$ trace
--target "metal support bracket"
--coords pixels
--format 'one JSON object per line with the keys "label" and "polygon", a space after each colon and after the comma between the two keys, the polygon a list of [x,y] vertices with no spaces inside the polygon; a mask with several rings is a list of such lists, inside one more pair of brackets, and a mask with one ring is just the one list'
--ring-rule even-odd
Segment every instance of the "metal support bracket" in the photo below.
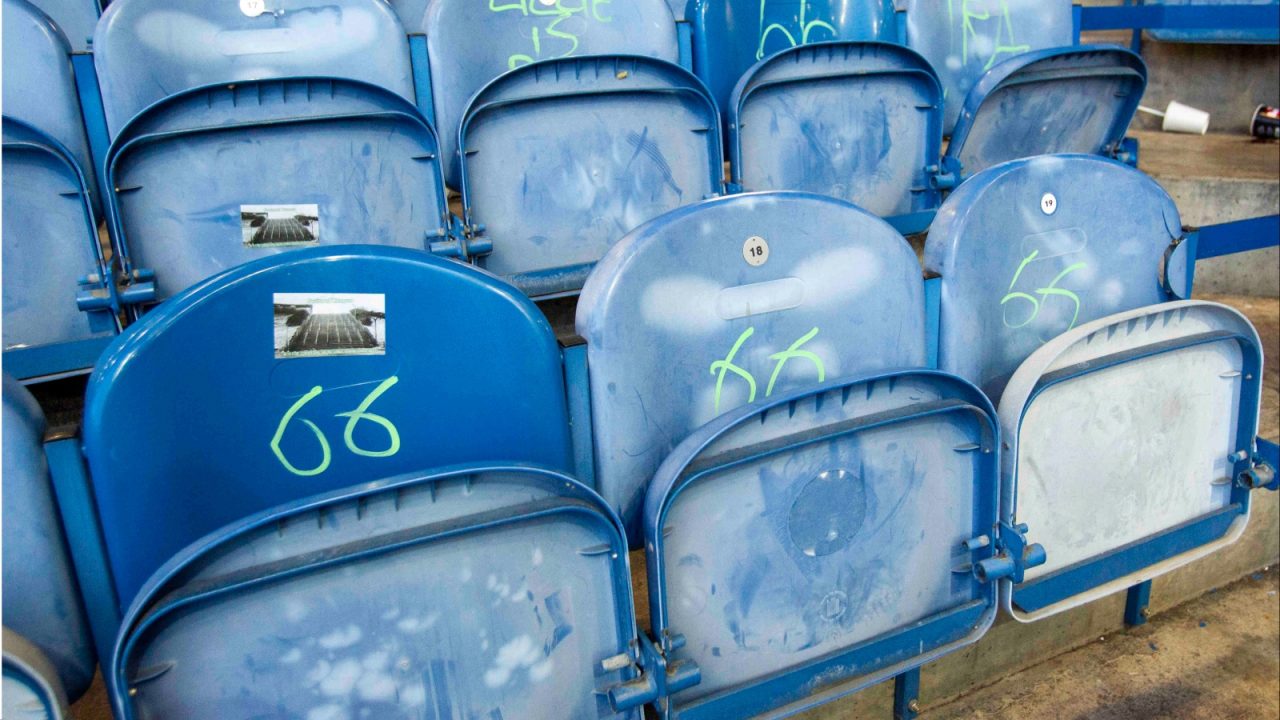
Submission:
{"label": "metal support bracket", "polygon": [[920,668],[915,668],[894,677],[894,695],[893,716],[894,720],[916,720],[920,711],[919,695],[920,681]]}
{"label": "metal support bracket", "polygon": [[1149,615],[1148,609],[1151,587],[1151,581],[1147,580],[1128,589],[1126,597],[1126,602],[1124,616],[1124,622],[1127,627],[1136,627],[1146,623]]}

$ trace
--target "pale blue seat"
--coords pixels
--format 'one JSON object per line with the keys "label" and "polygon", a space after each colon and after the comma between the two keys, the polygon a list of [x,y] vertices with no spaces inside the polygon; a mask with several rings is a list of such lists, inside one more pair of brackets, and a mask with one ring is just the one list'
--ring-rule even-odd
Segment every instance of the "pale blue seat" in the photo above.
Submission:
{"label": "pale blue seat", "polygon": [[4,310],[3,337],[6,371],[23,380],[83,370],[91,367],[99,352],[118,330],[114,310],[116,303],[111,273],[98,240],[92,161],[81,114],[67,41],[47,16],[25,0],[4,0],[4,112],[3,127],[4,183]]}
{"label": "pale blue seat", "polygon": [[6,685],[5,692],[6,711],[9,707],[10,633],[20,637],[14,647],[13,671],[26,679],[18,681],[33,695],[44,696],[49,718],[58,704],[79,698],[89,686],[96,666],[88,622],[64,532],[58,502],[42,445],[46,421],[34,397],[7,374],[3,383],[3,572],[4,600],[3,611]]}
{"label": "pale blue seat", "polygon": [[336,3],[287,0],[258,15],[245,14],[236,3],[209,4],[199,0],[120,0],[107,8],[95,35],[95,57],[112,144],[107,163],[117,249],[129,285],[124,298],[134,306],[166,298],[224,269],[255,258],[312,245],[356,243],[424,249],[447,238],[450,226],[441,173],[440,147],[433,128],[416,107],[407,37],[393,11],[382,0],[341,0]]}
{"label": "pale blue seat", "polygon": [[1027,540],[1044,546],[1046,564],[1003,580],[1006,608],[1019,620],[1032,621],[1133,586],[1209,554],[1240,537],[1247,522],[1260,394],[1261,350],[1257,333],[1239,312],[1209,303],[1177,301],[1188,250],[1175,206],[1151,178],[1118,162],[1085,155],[1056,155],[1001,164],[969,178],[942,206],[925,247],[926,268],[940,277],[939,367],[977,382],[998,403],[1004,441],[1002,507],[1004,529],[1022,528]]}

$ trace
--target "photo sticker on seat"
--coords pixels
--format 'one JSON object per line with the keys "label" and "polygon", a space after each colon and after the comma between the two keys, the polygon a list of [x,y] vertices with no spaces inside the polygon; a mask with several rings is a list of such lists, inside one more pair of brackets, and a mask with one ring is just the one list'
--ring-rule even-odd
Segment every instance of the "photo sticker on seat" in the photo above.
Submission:
{"label": "photo sticker on seat", "polygon": [[319,239],[319,213],[317,204],[298,204],[294,205],[242,205],[240,210],[242,237],[243,244],[248,247],[300,246],[317,244]]}
{"label": "photo sticker on seat", "polygon": [[301,293],[274,293],[273,298],[274,330],[274,353],[276,358],[283,359],[306,357],[351,355],[384,355],[386,347],[385,294]]}

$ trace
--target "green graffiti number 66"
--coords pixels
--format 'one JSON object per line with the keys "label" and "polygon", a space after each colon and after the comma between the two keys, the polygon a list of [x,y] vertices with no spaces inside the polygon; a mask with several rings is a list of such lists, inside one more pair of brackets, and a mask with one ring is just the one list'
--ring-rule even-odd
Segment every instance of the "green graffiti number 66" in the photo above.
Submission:
{"label": "green graffiti number 66", "polygon": [[[348,417],[343,434],[344,442],[348,450],[354,454],[366,457],[389,457],[399,452],[401,442],[397,427],[384,416],[368,412],[369,407],[384,393],[398,382],[398,377],[392,376],[381,382],[354,410],[337,414],[336,417]],[[328,440],[316,424],[304,418],[300,419],[315,436],[321,447],[322,460],[314,467],[309,469],[299,469],[287,459],[280,447],[280,443],[286,428],[295,415],[308,403],[323,392],[322,386],[315,386],[295,402],[283,415],[270,442],[270,448],[283,466],[293,474],[306,477],[318,475],[326,471],[332,459],[332,453]],[[361,420],[371,421],[385,429],[389,439],[388,447],[383,450],[370,450],[357,446],[353,437],[356,425]]]}

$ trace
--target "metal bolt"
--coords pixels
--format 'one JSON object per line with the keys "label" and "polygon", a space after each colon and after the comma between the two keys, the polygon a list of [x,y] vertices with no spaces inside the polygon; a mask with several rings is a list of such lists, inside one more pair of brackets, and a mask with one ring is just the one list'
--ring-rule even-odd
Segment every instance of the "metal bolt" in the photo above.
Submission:
{"label": "metal bolt", "polygon": [[1150,612],[1149,608],[1144,607],[1140,609],[1139,613],[1142,618],[1146,619],[1150,617]]}
{"label": "metal bolt", "polygon": [[914,713],[918,713],[920,710],[920,705],[917,699],[911,699],[907,704],[907,708],[910,712]]}

